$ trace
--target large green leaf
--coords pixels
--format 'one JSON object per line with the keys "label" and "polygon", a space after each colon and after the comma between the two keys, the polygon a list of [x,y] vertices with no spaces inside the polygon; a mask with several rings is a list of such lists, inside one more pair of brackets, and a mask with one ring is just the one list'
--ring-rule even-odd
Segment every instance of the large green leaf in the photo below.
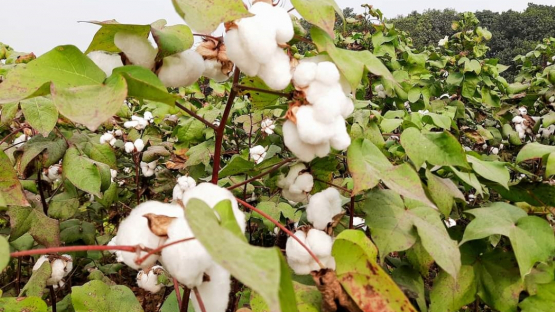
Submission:
{"label": "large green leaf", "polygon": [[72,293],[71,298],[73,306],[76,312],[86,312],[90,311],[105,312],[122,312],[120,311],[136,312],[143,311],[141,305],[133,293],[128,287],[121,285],[117,285],[111,286],[107,285],[101,281],[94,280],[81,286],[76,286],[72,287]]}
{"label": "large green leaf", "polygon": [[47,247],[55,247],[60,245],[59,230],[58,221],[55,220],[48,217],[39,209],[27,207],[10,207],[7,213],[10,218],[11,231],[9,240],[13,241],[25,234],[28,233],[39,243]]}
{"label": "large green leaf", "polygon": [[95,131],[100,125],[118,112],[123,104],[127,94],[127,84],[125,79],[121,76],[110,76],[105,84],[90,85],[71,88],[65,88],[55,83],[52,85],[51,90],[53,100],[60,113],[72,121],[80,123],[84,125],[92,131]]}
{"label": "large green leaf", "polygon": [[[321,307],[322,297],[321,293],[315,286],[311,286],[293,282],[293,285],[297,302],[297,310],[294,311],[303,312],[321,312]],[[262,297],[255,292],[252,292],[250,300],[250,305],[253,312],[273,312],[268,307]]]}
{"label": "large green leaf", "polygon": [[359,307],[364,311],[381,311],[388,312],[405,311],[407,312],[416,311],[404,294],[391,278],[376,262],[377,252],[375,247],[362,231],[350,230],[346,230],[337,236],[333,246],[332,253],[336,261],[336,273],[339,281],[345,290]]}
{"label": "large green leaf", "polygon": [[0,207],[13,206],[30,206],[25,196],[20,182],[10,160],[3,150],[0,150]]}
{"label": "large green leaf", "polygon": [[158,46],[158,53],[157,58],[160,60],[167,56],[169,56],[189,49],[192,45],[194,40],[191,29],[185,25],[180,25],[166,26],[167,22],[163,18],[151,24],[151,32],[155,41]]}
{"label": "large green leaf", "polygon": [[9,244],[4,236],[0,236],[0,271],[4,269],[8,264],[10,260],[10,248]]}
{"label": "large green leaf", "polygon": [[52,269],[51,265],[49,261],[45,261],[38,270],[34,271],[31,277],[24,287],[19,295],[20,297],[27,296],[34,296],[41,297],[45,293],[47,284],[47,280],[51,277],[52,273]]}
{"label": "large green leaf", "polygon": [[550,283],[538,286],[537,292],[538,293],[523,300],[523,301],[519,306],[522,310],[522,312],[550,312],[555,310],[555,281]]}
{"label": "large green leaf", "polygon": [[414,164],[416,168],[420,168],[425,162],[435,165],[444,166],[457,166],[465,168],[469,168],[463,148],[455,137],[448,132],[436,132],[422,133],[416,128],[408,128],[401,134],[401,143],[407,154]]}
{"label": "large green leaf", "polygon": [[47,304],[39,297],[28,297],[24,298],[12,297],[7,297],[5,298],[0,298],[0,310],[7,311],[15,311],[38,312],[47,312],[48,310]]}
{"label": "large green leaf", "polygon": [[484,178],[498,183],[507,189],[509,189],[508,183],[510,179],[509,169],[506,168],[505,163],[496,161],[484,161],[470,155],[467,155],[468,162],[472,164],[472,168],[476,173]]}
{"label": "large green leaf", "polygon": [[428,190],[430,195],[440,211],[447,217],[450,215],[452,208],[455,203],[455,198],[462,201],[466,200],[464,196],[457,186],[452,180],[448,179],[441,178],[431,173],[428,169],[426,172]]}
{"label": "large green leaf", "polygon": [[540,207],[543,206],[555,206],[555,186],[545,182],[543,183],[530,183],[523,180],[518,184],[510,186],[508,190],[496,184],[489,185],[490,187],[500,194],[504,199],[515,202],[526,202],[531,205]]}
{"label": "large green leaf", "polygon": [[[278,203],[268,201],[264,201],[259,203],[256,207],[260,210],[271,216],[274,220],[280,220],[282,216],[287,218],[291,221],[296,222],[300,220],[302,214],[302,210],[298,210],[292,207],[287,203],[282,202]],[[252,212],[252,217],[258,218],[262,220],[267,229],[272,230],[275,228],[275,224],[262,216],[256,212]]]}
{"label": "large green leaf", "polygon": [[223,178],[229,176],[247,172],[253,169],[254,167],[254,163],[253,161],[249,161],[239,156],[234,156],[231,160],[226,166],[222,168],[219,174],[219,177]]}
{"label": "large green leaf", "polygon": [[197,240],[201,242],[216,263],[222,266],[241,282],[261,295],[269,306],[271,310],[294,311],[296,306],[295,295],[288,267],[279,249],[275,248],[262,248],[249,245],[246,241],[238,237],[221,225],[213,211],[203,201],[193,199],[188,202],[185,216]]}
{"label": "large green leaf", "polygon": [[52,131],[56,124],[58,117],[58,112],[51,98],[42,96],[24,100],[19,103],[27,121],[35,129],[45,137]]}
{"label": "large green leaf", "polygon": [[[105,78],[105,73],[99,68],[75,46],[68,45],[66,46],[59,46],[39,57],[25,66],[17,67],[8,74],[5,80],[0,86],[0,104],[15,102],[33,95],[44,95],[50,93],[50,82],[54,83],[59,88],[66,88],[87,85],[99,85]],[[35,93],[40,88],[39,92]]]}
{"label": "large green leaf", "polygon": [[330,57],[351,86],[352,90],[356,90],[362,78],[365,69],[374,74],[383,77],[395,85],[397,85],[397,82],[386,66],[382,63],[380,59],[368,51],[353,51],[342,49],[336,47],[332,38],[324,31],[317,27],[312,27],[310,32],[313,40],[317,47],[319,52],[327,52]]}
{"label": "large green leaf", "polygon": [[300,15],[307,21],[314,25],[315,25],[326,31],[329,36],[334,37],[335,14],[337,13],[343,19],[343,13],[340,7],[336,4],[334,0],[292,0],[291,2]]}
{"label": "large green leaf", "polygon": [[16,168],[20,175],[25,176],[26,169],[32,161],[36,159],[36,157],[42,154],[41,163],[42,161],[42,166],[46,168],[58,162],[64,155],[67,148],[67,144],[63,138],[58,138],[55,134],[51,133],[47,138],[40,135],[35,136],[25,143],[22,150],[15,153],[18,159]]}
{"label": "large green leaf", "polygon": [[427,312],[427,308],[425,292],[424,283],[421,275],[416,271],[409,266],[404,265],[399,268],[395,269],[392,273],[392,277],[397,284],[403,289],[405,289],[405,293],[416,301],[421,312]]}
{"label": "large green leaf", "polygon": [[120,67],[114,69],[112,75],[122,75],[125,79],[127,83],[127,89],[128,93],[127,96],[131,97],[135,97],[139,99],[145,99],[153,101],[160,102],[171,105],[174,105],[176,100],[181,97],[177,95],[168,93],[167,89],[153,72],[141,66],[129,65],[128,66]]}
{"label": "large green leaf", "polygon": [[115,34],[119,32],[132,33],[143,37],[147,37],[151,29],[151,25],[139,25],[121,24],[114,20],[102,21],[104,22],[92,21],[90,23],[102,26],[96,33],[85,53],[99,50],[109,52],[121,52],[114,43]]}
{"label": "large green leaf", "polygon": [[528,160],[538,158],[542,158],[548,156],[550,153],[555,152],[555,146],[542,145],[542,144],[535,142],[524,145],[518,154],[516,158],[517,163]]}
{"label": "large green leaf", "polygon": [[76,147],[72,147],[67,150],[63,160],[63,175],[78,188],[84,191],[99,197],[103,196],[100,194],[101,185],[101,176],[99,167],[101,164],[90,159],[79,152]]}
{"label": "large green leaf", "polygon": [[87,245],[95,245],[96,231],[94,224],[76,219],[72,219],[60,223],[60,238],[66,245],[74,243],[80,241]]}
{"label": "large green leaf", "polygon": [[251,16],[241,0],[214,0],[210,1],[198,0],[172,0],[172,1],[177,12],[194,31],[204,34],[209,34],[216,30],[218,26],[222,23],[231,21],[245,17]]}

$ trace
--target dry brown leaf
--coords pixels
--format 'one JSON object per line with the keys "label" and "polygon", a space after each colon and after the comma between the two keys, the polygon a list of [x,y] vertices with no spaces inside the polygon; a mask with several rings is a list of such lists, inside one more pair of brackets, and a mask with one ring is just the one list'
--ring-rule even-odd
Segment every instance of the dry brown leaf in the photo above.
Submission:
{"label": "dry brown leaf", "polygon": [[154,234],[161,237],[167,237],[167,231],[169,226],[174,219],[177,219],[174,217],[170,217],[162,215],[157,215],[152,213],[148,213],[148,214],[143,215],[143,217],[147,218],[150,231]]}
{"label": "dry brown leaf", "polygon": [[321,269],[323,270],[310,272],[318,289],[322,294],[322,312],[334,312],[338,311],[353,312],[363,312],[347,293],[343,288],[338,280],[334,270],[328,269]]}

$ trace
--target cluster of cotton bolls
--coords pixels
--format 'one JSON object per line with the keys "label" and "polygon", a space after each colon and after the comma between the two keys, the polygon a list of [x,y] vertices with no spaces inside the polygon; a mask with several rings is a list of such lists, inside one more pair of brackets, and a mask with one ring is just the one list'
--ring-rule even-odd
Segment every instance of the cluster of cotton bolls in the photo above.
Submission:
{"label": "cluster of cotton bolls", "polygon": [[126,153],[130,153],[139,152],[143,151],[143,150],[145,146],[144,142],[140,137],[133,142],[129,141],[125,143],[124,148]]}
{"label": "cluster of cotton bolls", "polygon": [[374,89],[376,94],[379,98],[386,98],[387,96],[384,86],[381,84],[377,84]]}
{"label": "cluster of cotton bolls", "polygon": [[190,85],[200,78],[205,69],[204,61],[201,55],[191,49],[177,54],[163,58],[163,66],[158,70],[158,76],[166,87],[181,87]]}
{"label": "cluster of cotton bolls", "polygon": [[354,111],[353,101],[348,97],[349,87],[342,83],[339,71],[333,63],[326,61],[318,62],[318,58],[310,59],[303,60],[296,68],[293,77],[293,81],[296,88],[304,92],[308,105],[295,106],[291,109],[294,116],[290,117],[283,125],[284,144],[302,161],[308,162],[317,157],[325,157],[330,151],[330,146],[337,150],[344,150],[350,145],[351,140],[347,132],[345,119]]}
{"label": "cluster of cotton bolls", "polygon": [[156,265],[149,269],[140,269],[138,273],[136,278],[138,286],[143,289],[152,293],[156,293],[160,291],[165,285],[158,282],[158,276],[164,272],[163,266]]}
{"label": "cluster of cotton bolls", "polygon": [[149,163],[141,161],[140,163],[140,167],[142,172],[145,177],[150,177],[154,175],[155,173],[156,168],[158,164],[158,160],[153,160],[155,161],[147,162]]}
{"label": "cluster of cotton bolls", "polygon": [[533,135],[533,127],[535,122],[531,117],[527,115],[527,109],[524,107],[520,107],[519,110],[519,115],[515,116],[512,120],[513,123],[515,127],[515,130],[518,134],[520,139],[525,139],[526,135]]}
{"label": "cluster of cotton bolls", "polygon": [[54,164],[47,168],[42,172],[41,176],[42,180],[46,181],[50,183],[54,182],[60,178],[61,178],[62,169],[62,165],[60,164]]}
{"label": "cluster of cotton bolls", "polygon": [[269,88],[280,90],[288,86],[291,80],[291,74],[290,59],[280,46],[285,44],[293,38],[294,34],[293,24],[289,15],[285,9],[260,1],[253,4],[249,10],[255,16],[236,20],[227,32],[224,38],[229,59],[248,76],[257,76],[263,80]]}
{"label": "cluster of cotton bolls", "polygon": [[146,128],[150,123],[152,123],[154,119],[152,113],[148,111],[146,111],[142,117],[134,115],[131,117],[131,121],[127,121],[124,123],[124,127],[127,128],[134,128],[137,130],[142,130]]}
{"label": "cluster of cotton bolls", "polygon": [[535,136],[539,139],[550,140],[553,135],[555,132],[555,125],[553,124],[545,128],[541,128],[538,130],[538,134]]}
{"label": "cluster of cotton bolls", "polygon": [[279,178],[277,185],[282,189],[282,196],[294,204],[301,202],[307,202],[309,195],[309,193],[312,189],[314,185],[314,180],[312,175],[308,172],[306,172],[307,168],[303,163],[301,163],[291,166],[287,176]]}
{"label": "cluster of cotton bolls", "polygon": [[264,159],[265,158],[267,153],[266,148],[261,145],[258,145],[253,147],[249,149],[250,156],[255,162],[256,164],[260,164]]}
{"label": "cluster of cotton bolls", "polygon": [[[197,288],[204,303],[206,311],[217,312],[224,312],[227,306],[230,287],[230,273],[214,262],[209,254],[198,240],[193,239],[168,246],[162,250],[161,255],[152,254],[140,264],[135,263],[136,259],[146,256],[146,252],[142,251],[138,253],[122,251],[121,256],[123,262],[135,270],[151,268],[158,261],[162,264],[164,269],[181,283],[189,288]],[[115,241],[116,245],[139,245],[149,248],[154,249],[166,244],[193,237],[193,234],[184,216],[183,207],[175,203],[165,203],[150,201],[139,205],[133,209],[129,216],[120,223]],[[181,201],[184,207],[192,199],[198,199],[204,201],[209,207],[214,208],[216,204],[223,200],[230,200],[235,218],[242,232],[245,232],[246,222],[244,213],[239,210],[237,202],[230,191],[210,183],[202,183],[196,186],[186,178],[179,182],[186,183],[189,188],[181,194]],[[154,234],[149,225],[149,217],[158,217],[162,216],[170,218],[164,233]],[[192,300],[196,311],[200,311],[196,297],[192,295]],[[209,275],[209,281],[205,281],[204,274]],[[184,186],[180,185],[180,189]]]}
{"label": "cluster of cotton bolls", "polygon": [[63,278],[67,276],[71,271],[73,267],[72,256],[65,254],[61,256],[56,256],[42,255],[37,261],[33,267],[33,272],[37,271],[45,262],[50,264],[51,268],[51,276],[48,278],[47,283],[48,286],[54,286],[54,288],[60,287],[64,286]]}
{"label": "cluster of cotton bolls", "polygon": [[186,175],[187,176],[182,176],[177,179],[177,183],[174,187],[173,192],[173,199],[174,201],[178,200],[182,200],[183,198],[184,193],[190,189],[196,186],[196,181],[192,178]]}

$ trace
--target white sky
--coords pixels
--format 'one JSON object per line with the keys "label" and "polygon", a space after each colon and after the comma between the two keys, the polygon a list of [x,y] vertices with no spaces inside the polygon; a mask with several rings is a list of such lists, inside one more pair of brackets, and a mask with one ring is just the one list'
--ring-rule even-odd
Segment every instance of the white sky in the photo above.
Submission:
{"label": "white sky", "polygon": [[[104,20],[115,19],[122,23],[147,24],[162,18],[166,19],[169,25],[183,23],[182,19],[175,12],[170,0],[0,0],[0,41],[11,46],[18,51],[34,52],[37,56],[61,44],[74,44],[84,51],[100,26],[77,21]],[[376,7],[382,10],[385,16],[390,18],[399,15],[405,15],[415,10],[421,12],[426,9],[431,8],[438,9],[453,8],[459,11],[472,11],[481,10],[506,11],[510,9],[520,11],[525,9],[528,2],[555,5],[555,0],[431,0],[425,1],[403,0],[336,0],[340,7],[352,7],[357,11],[361,11],[360,4],[371,2]],[[290,8],[292,4],[287,0],[286,8]]]}

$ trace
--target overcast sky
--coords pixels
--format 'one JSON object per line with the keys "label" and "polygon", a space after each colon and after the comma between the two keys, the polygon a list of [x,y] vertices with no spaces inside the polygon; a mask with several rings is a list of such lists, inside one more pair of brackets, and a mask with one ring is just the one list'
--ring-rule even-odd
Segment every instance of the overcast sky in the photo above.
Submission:
{"label": "overcast sky", "polygon": [[[115,19],[122,23],[147,24],[162,18],[167,20],[169,25],[183,23],[182,19],[176,14],[170,0],[16,0],[1,0],[0,11],[0,42],[11,45],[15,49],[19,51],[32,52],[39,55],[60,44],[74,44],[84,51],[98,29],[97,25],[85,23],[78,23],[78,21],[103,20]],[[493,10],[491,11],[524,10],[529,2],[540,4],[555,4],[555,0],[431,0],[425,1],[403,0],[335,0],[342,7],[352,7],[357,11],[361,11],[360,4],[369,3],[382,10],[386,17],[394,17],[398,15],[405,15],[415,10],[421,12],[426,9],[431,8],[438,9],[453,8],[459,11]],[[287,9],[291,7],[289,0],[285,0]]]}

